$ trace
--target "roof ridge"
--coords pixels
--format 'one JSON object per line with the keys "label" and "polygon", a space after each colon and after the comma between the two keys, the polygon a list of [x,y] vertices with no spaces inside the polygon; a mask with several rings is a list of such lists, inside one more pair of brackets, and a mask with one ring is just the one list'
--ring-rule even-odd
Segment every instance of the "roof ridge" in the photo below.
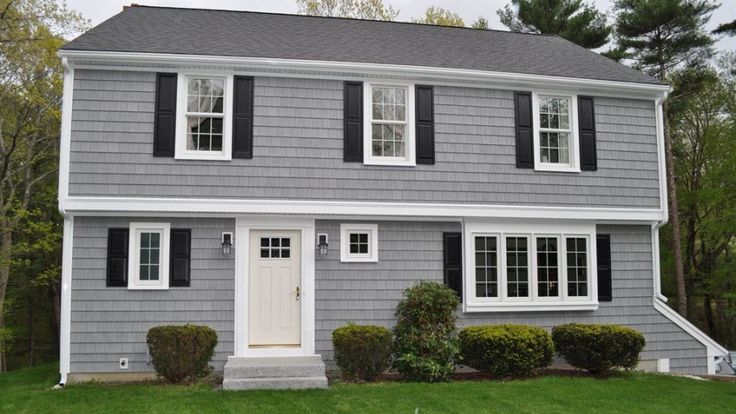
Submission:
{"label": "roof ridge", "polygon": [[299,18],[330,19],[365,22],[409,25],[418,26],[447,29],[460,29],[479,32],[490,32],[514,35],[528,35],[533,36],[562,38],[556,34],[548,34],[525,32],[516,32],[508,30],[496,29],[477,29],[472,27],[462,26],[447,26],[424,23],[418,23],[407,21],[377,20],[375,19],[362,19],[349,17],[333,16],[321,16],[301,14],[244,10],[207,8],[195,7],[183,7],[156,5],[146,5],[134,3],[124,9],[124,11],[130,8],[141,8],[164,9],[200,11],[213,11],[218,12],[241,13],[283,16]]}

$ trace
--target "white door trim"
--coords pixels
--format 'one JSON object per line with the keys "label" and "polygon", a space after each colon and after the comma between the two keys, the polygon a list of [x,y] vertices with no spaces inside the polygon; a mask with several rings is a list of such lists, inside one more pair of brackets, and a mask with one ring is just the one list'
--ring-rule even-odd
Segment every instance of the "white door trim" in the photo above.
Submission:
{"label": "white door trim", "polygon": [[[255,217],[236,217],[236,235],[233,243],[235,252],[234,315],[234,357],[297,356],[310,356],[315,355],[315,230],[314,219],[307,217],[261,216]],[[250,230],[297,230],[301,232],[301,346],[290,348],[248,348],[248,288],[249,284],[248,273],[250,262]]]}

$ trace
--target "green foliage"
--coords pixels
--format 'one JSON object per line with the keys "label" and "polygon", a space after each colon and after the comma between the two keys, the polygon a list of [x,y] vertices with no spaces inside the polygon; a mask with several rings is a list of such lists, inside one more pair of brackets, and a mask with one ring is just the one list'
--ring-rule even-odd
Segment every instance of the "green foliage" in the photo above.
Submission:
{"label": "green foliage", "polygon": [[456,13],[450,11],[450,10],[440,7],[432,6],[427,8],[424,15],[419,18],[412,18],[412,23],[418,23],[442,26],[459,27],[464,27],[465,25],[463,19]]}
{"label": "green foliage", "polygon": [[333,331],[332,340],[335,353],[335,360],[344,378],[349,379],[358,379],[371,382],[389,367],[392,348],[392,333],[388,328],[372,325],[363,325],[349,324]]}
{"label": "green foliage", "polygon": [[508,27],[511,31],[548,34],[556,34],[570,41],[586,48],[596,48],[606,44],[612,29],[607,23],[605,14],[601,13],[591,4],[584,4],[582,0],[511,0],[511,4],[497,12],[502,24]]}
{"label": "green foliage", "polygon": [[298,9],[298,13],[315,16],[338,17],[343,17],[359,19],[391,21],[395,20],[400,11],[394,9],[390,6],[384,5],[383,0],[296,0]]}
{"label": "green foliage", "polygon": [[736,20],[733,21],[728,23],[721,24],[711,33],[718,34],[724,34],[729,36],[733,36],[736,35]]}
{"label": "green foliage", "polygon": [[616,27],[619,46],[630,53],[636,67],[662,79],[666,77],[668,71],[684,62],[691,64],[704,61],[712,54],[711,46],[713,41],[706,32],[705,28],[711,13],[717,6],[709,0],[617,0],[615,4],[617,12]]}
{"label": "green foliage", "polygon": [[552,331],[552,337],[557,352],[572,366],[598,374],[606,374],[618,368],[632,369],[638,365],[639,355],[645,345],[644,335],[633,329],[621,326],[597,324],[572,324],[555,326]]}
{"label": "green foliage", "polygon": [[424,281],[404,291],[405,298],[397,305],[396,315],[398,320],[393,330],[394,336],[394,355],[393,368],[401,374],[404,379],[412,381],[424,381],[428,382],[447,381],[454,370],[459,351],[456,329],[456,311],[459,303],[456,292],[442,284]]}
{"label": "green foliage", "polygon": [[180,383],[197,379],[203,377],[210,372],[209,362],[214,354],[214,349],[218,341],[216,331],[206,326],[184,325],[182,326],[159,326],[150,329],[147,335],[147,341],[153,366],[158,375],[172,383]]}
{"label": "green foliage", "polygon": [[490,29],[490,25],[488,20],[484,17],[480,16],[472,23],[471,27],[475,29],[481,29],[486,30]]}
{"label": "green foliage", "polygon": [[497,377],[516,377],[527,376],[551,364],[554,352],[554,346],[550,334],[541,328],[531,326],[507,324],[509,325],[485,326],[475,326],[462,329],[459,335],[461,353],[465,364],[481,371],[488,372]]}

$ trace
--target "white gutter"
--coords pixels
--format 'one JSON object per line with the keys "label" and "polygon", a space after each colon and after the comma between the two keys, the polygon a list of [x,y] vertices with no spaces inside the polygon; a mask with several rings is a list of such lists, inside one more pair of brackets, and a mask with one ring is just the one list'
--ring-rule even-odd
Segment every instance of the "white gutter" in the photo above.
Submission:
{"label": "white gutter", "polygon": [[653,272],[653,286],[654,290],[653,301],[654,308],[660,313],[706,347],[707,363],[707,373],[713,376],[716,372],[716,366],[722,358],[728,355],[728,351],[689,321],[666,304],[668,299],[661,292],[661,273],[660,260],[659,229],[668,222],[668,203],[666,173],[666,167],[664,139],[664,123],[663,104],[667,96],[666,92],[656,102],[657,139],[659,150],[659,160],[660,166],[659,171],[661,202],[661,209],[664,214],[663,219],[651,225]]}
{"label": "white gutter", "polygon": [[348,74],[389,76],[434,76],[449,80],[459,80],[492,83],[496,85],[511,85],[544,88],[554,85],[558,88],[575,88],[586,91],[612,91],[632,94],[653,99],[670,89],[669,85],[602,80],[543,75],[538,75],[466,69],[355,62],[346,62],[248,57],[129,52],[62,50],[58,54],[63,57],[80,64],[88,63],[118,65],[150,65],[154,66],[167,65],[218,65],[228,67],[246,67],[250,70],[257,69],[287,69],[309,71],[335,71]]}

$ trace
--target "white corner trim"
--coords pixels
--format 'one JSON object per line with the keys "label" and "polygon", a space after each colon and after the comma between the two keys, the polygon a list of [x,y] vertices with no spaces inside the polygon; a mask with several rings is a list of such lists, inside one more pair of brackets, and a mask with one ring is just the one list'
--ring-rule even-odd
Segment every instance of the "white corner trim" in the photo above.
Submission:
{"label": "white corner trim", "polygon": [[162,213],[213,214],[290,214],[313,215],[419,217],[445,217],[455,219],[459,217],[486,218],[533,218],[572,220],[594,220],[616,222],[657,222],[663,220],[663,212],[659,209],[537,206],[505,205],[413,203],[399,202],[326,201],[312,200],[258,199],[208,199],[186,198],[104,197],[78,197],[74,196],[59,201],[65,211],[93,215],[102,215],[115,212],[124,213],[136,213],[143,212],[153,214]]}
{"label": "white corner trim", "polygon": [[[234,247],[235,254],[234,311],[234,357],[295,356],[310,356],[315,355],[315,252],[315,225],[314,218],[304,217],[290,217],[264,216],[262,217],[236,217],[236,231],[235,238],[239,241]],[[302,290],[301,299],[301,346],[297,348],[275,348],[249,349],[248,344],[248,271],[250,264],[250,230],[298,230],[301,234],[301,249],[302,253],[301,264],[301,286]]]}
{"label": "white corner trim", "polygon": [[449,68],[387,64],[375,64],[359,62],[346,62],[247,57],[129,52],[62,50],[58,54],[72,61],[84,64],[133,65],[149,65],[153,67],[160,65],[202,66],[247,67],[252,70],[267,69],[285,69],[309,71],[337,71],[344,74],[367,75],[378,75],[382,77],[401,76],[435,76],[449,80],[482,82],[487,84],[506,85],[513,87],[545,87],[552,84],[564,88],[573,88],[581,92],[598,93],[614,92],[621,96],[636,96],[654,99],[670,89],[669,85],[627,82],[528,74]]}
{"label": "white corner trim", "polygon": [[664,124],[663,103],[667,98],[668,92],[663,92],[661,97],[655,100],[657,150],[658,154],[658,170],[660,194],[660,207],[663,213],[663,220],[661,221],[661,225],[667,224],[669,211],[667,185],[667,171],[665,149]]}
{"label": "white corner trim", "polygon": [[74,216],[69,215],[64,217],[64,223],[62,253],[61,284],[60,337],[60,347],[59,351],[60,361],[59,367],[60,373],[60,384],[66,384],[68,375],[70,372],[70,352],[71,312],[72,266],[73,254]]}
{"label": "white corner trim", "polygon": [[[129,226],[129,230],[128,290],[165,290],[169,289],[170,229],[170,223],[136,222],[131,222]],[[140,258],[140,254],[139,241],[140,233],[145,231],[152,232],[156,232],[161,234],[161,238],[159,246],[159,280],[154,282],[140,280],[140,272],[139,268]]]}
{"label": "white corner trim", "polygon": [[69,181],[72,119],[73,103],[74,77],[74,66],[68,62],[67,58],[62,56],[62,64],[64,69],[62,107],[60,134],[60,148],[58,195],[60,203],[59,208],[62,215],[65,213],[61,205],[61,200],[67,199],[69,192]]}
{"label": "white corner trim", "polygon": [[[340,223],[340,262],[378,262],[378,224],[354,223]],[[351,233],[368,233],[368,252],[365,254],[351,254],[349,250],[350,244],[349,238]]]}

